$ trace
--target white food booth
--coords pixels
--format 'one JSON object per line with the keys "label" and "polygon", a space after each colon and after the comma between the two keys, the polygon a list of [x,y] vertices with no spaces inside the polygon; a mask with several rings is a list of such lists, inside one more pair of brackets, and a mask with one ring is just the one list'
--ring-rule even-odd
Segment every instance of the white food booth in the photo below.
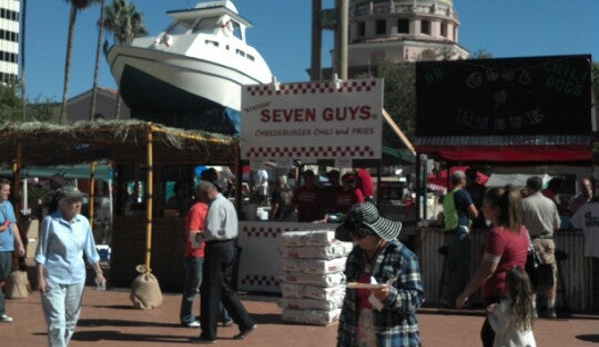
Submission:
{"label": "white food booth", "polygon": [[[249,162],[251,170],[264,170],[267,161],[275,164],[280,168],[293,168],[295,159],[307,164],[315,163],[319,159],[333,160],[336,168],[351,168],[354,159],[380,160],[382,150],[383,98],[383,79],[378,79],[355,80],[280,84],[245,86],[242,93],[240,160]],[[238,290],[280,293],[279,279],[282,274],[278,240],[277,236],[284,231],[334,230],[338,224],[334,224],[240,220],[238,244],[241,248],[238,275]]]}

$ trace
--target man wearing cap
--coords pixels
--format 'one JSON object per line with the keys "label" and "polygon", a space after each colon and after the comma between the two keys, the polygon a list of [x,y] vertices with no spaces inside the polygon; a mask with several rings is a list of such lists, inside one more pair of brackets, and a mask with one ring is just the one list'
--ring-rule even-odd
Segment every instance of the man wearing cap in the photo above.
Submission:
{"label": "man wearing cap", "polygon": [[220,311],[220,302],[224,306],[240,329],[240,333],[234,336],[234,339],[243,339],[257,327],[232,288],[232,275],[236,251],[235,244],[238,233],[238,222],[237,215],[234,205],[218,191],[213,183],[206,181],[201,181],[198,187],[200,194],[204,194],[208,203],[208,212],[206,216],[202,235],[202,239],[205,243],[203,271],[200,289],[201,297],[201,312],[200,321],[202,331],[198,343],[214,343],[217,338],[217,322]]}
{"label": "man wearing cap", "polygon": [[468,191],[464,189],[467,183],[465,172],[456,169],[451,176],[451,181],[453,188],[445,197],[443,201],[445,228],[445,243],[447,247],[447,291],[445,297],[445,304],[449,306],[453,306],[457,298],[463,290],[469,281],[471,258],[471,241],[469,235],[470,220],[477,217],[479,213]]}
{"label": "man wearing cap", "polygon": [[18,228],[16,224],[16,219],[13,206],[8,199],[10,194],[10,182],[3,179],[0,183],[0,322],[13,322],[12,317],[8,316],[5,311],[5,299],[2,288],[11,271],[12,266],[13,250],[20,257],[24,256],[25,252]]}
{"label": "man wearing cap", "polygon": [[41,302],[47,326],[48,346],[67,346],[74,332],[81,311],[81,300],[86,278],[86,271],[83,255],[95,272],[96,283],[106,283],[99,263],[100,257],[97,251],[89,220],[84,216],[80,214],[83,199],[86,195],[74,186],[61,187],[57,192],[58,210],[50,214],[43,219],[40,231],[39,243],[36,252],[35,259],[37,266],[38,288],[41,294]]}
{"label": "man wearing cap", "polygon": [[400,222],[387,219],[381,216],[375,205],[369,202],[353,205],[346,215],[343,224],[336,229],[335,236],[340,241],[353,241],[355,246],[347,258],[345,272],[347,287],[339,323],[337,347],[357,346],[421,347],[418,323],[415,314],[424,300],[424,291],[417,256],[397,239],[402,226]]}

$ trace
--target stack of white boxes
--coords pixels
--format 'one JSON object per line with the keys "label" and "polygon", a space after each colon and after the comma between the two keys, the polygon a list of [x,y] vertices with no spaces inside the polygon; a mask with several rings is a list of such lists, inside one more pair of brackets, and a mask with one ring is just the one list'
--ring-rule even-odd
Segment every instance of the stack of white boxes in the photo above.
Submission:
{"label": "stack of white boxes", "polygon": [[345,293],[345,278],[343,273],[347,256],[353,247],[352,243],[338,241],[334,237],[334,231],[324,230],[322,231],[301,231],[285,232],[280,235],[280,247],[282,258],[282,269],[283,273],[280,283],[282,298],[279,304],[282,309],[282,320],[288,322],[321,325],[327,325],[339,319],[342,304]]}

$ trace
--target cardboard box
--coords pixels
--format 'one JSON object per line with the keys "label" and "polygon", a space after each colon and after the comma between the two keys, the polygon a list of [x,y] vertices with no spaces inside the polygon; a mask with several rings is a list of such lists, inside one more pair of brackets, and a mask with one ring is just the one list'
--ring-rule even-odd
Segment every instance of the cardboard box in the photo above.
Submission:
{"label": "cardboard box", "polygon": [[26,249],[26,257],[33,258],[35,255],[36,250],[38,243],[38,239],[33,238],[29,238],[28,241],[28,243]]}
{"label": "cardboard box", "polygon": [[27,238],[30,239],[37,239],[39,236],[40,221],[37,219],[31,219],[27,225],[26,234]]}

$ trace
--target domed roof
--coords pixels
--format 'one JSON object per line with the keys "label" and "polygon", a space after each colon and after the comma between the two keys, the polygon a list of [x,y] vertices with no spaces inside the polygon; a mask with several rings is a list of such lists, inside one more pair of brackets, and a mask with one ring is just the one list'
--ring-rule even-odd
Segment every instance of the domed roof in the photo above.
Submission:
{"label": "domed roof", "polygon": [[[422,4],[429,4],[436,3],[453,6],[453,0],[393,0],[394,3],[399,4],[403,3],[406,4],[415,4],[413,3]],[[350,0],[350,6],[360,6],[368,4],[371,2],[374,4],[387,3],[391,2],[391,0]]]}

